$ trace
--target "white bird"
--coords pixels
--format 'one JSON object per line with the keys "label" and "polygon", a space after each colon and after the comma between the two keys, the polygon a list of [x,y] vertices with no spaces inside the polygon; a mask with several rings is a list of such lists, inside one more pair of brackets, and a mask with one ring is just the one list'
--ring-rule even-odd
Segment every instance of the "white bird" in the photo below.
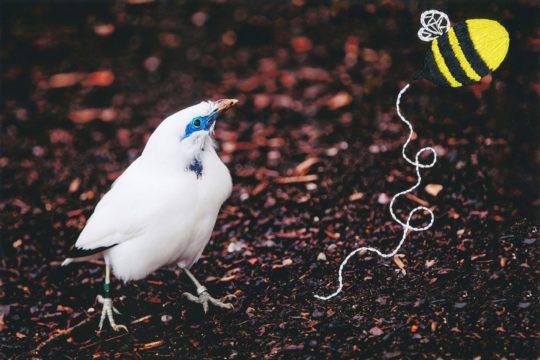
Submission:
{"label": "white bird", "polygon": [[62,265],[103,257],[105,262],[104,296],[98,295],[98,300],[103,306],[99,327],[100,332],[106,316],[114,330],[127,329],[124,325],[116,325],[112,312],[117,312],[110,297],[110,278],[111,268],[114,275],[125,282],[141,279],[165,265],[176,264],[187,274],[196,286],[197,296],[187,293],[182,294],[190,300],[202,304],[206,313],[209,303],[224,308],[233,309],[232,304],[225,302],[232,294],[220,300],[213,298],[205,287],[201,285],[189,270],[192,265],[197,262],[209,240],[220,208],[232,192],[232,180],[228,170],[215,151],[215,144],[212,138],[216,120],[219,115],[237,103],[235,99],[202,102],[169,116],[158,126],[149,139],[142,153],[113,184],[111,188],[101,199]]}

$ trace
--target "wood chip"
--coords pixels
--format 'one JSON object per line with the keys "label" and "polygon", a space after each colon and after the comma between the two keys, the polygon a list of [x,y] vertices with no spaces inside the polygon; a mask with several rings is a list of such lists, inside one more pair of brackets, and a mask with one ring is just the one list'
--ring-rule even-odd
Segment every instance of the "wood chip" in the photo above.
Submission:
{"label": "wood chip", "polygon": [[144,350],[146,350],[158,347],[164,344],[164,340],[159,340],[157,341],[151,342],[144,344],[140,346],[139,345],[139,349]]}
{"label": "wood chip", "polygon": [[69,314],[73,313],[73,309],[72,308],[68,306],[62,305],[58,304],[60,305],[57,305],[57,311],[64,312]]}
{"label": "wood chip", "polygon": [[486,254],[482,254],[484,253],[480,254],[473,255],[470,257],[471,261],[475,261],[480,258],[482,258],[486,256]]}
{"label": "wood chip", "polygon": [[399,257],[400,256],[396,255],[394,257],[393,255],[393,260],[397,266],[401,269],[401,271],[404,275],[406,274],[405,265]]}
{"label": "wood chip", "polygon": [[103,109],[100,115],[100,119],[105,122],[109,122],[114,120],[117,118],[118,114],[118,113],[115,109],[111,108],[105,108],[107,109]]}
{"label": "wood chip", "polygon": [[311,175],[298,176],[286,177],[279,177],[275,179],[275,182],[279,184],[284,184],[301,183],[315,181],[318,179],[318,175],[313,174]]}
{"label": "wood chip", "polygon": [[387,194],[383,193],[380,193],[378,196],[377,201],[378,203],[383,205],[388,203],[390,202],[390,198]]}
{"label": "wood chip", "polygon": [[235,274],[231,274],[233,275],[224,276],[218,281],[223,282],[228,282],[233,280],[237,278],[237,275]]}
{"label": "wood chip", "polygon": [[116,110],[111,108],[102,109],[94,108],[87,108],[89,109],[84,109],[72,111],[68,114],[70,120],[77,124],[84,124],[89,122],[93,120],[99,119],[105,122],[109,122],[115,120],[118,114]]}
{"label": "wood chip", "polygon": [[110,35],[114,32],[115,28],[115,26],[111,24],[99,24],[94,26],[94,31],[98,36],[105,37]]}
{"label": "wood chip", "polygon": [[146,321],[151,319],[152,317],[152,315],[148,315],[144,316],[140,318],[136,319],[132,321],[131,320],[131,324],[135,324],[143,322],[147,322]]}
{"label": "wood chip", "polygon": [[148,298],[144,300],[147,302],[157,304],[161,304],[162,302],[160,298],[154,297],[148,297]]}
{"label": "wood chip", "polygon": [[76,178],[70,183],[69,188],[69,192],[72,193],[76,192],[79,188],[81,183],[81,179],[80,178]]}
{"label": "wood chip", "polygon": [[324,233],[329,237],[334,240],[336,240],[340,238],[341,234],[336,232],[332,232],[327,230],[324,230]]}
{"label": "wood chip", "polygon": [[358,192],[356,192],[349,196],[349,201],[353,202],[359,200],[365,197],[364,193]]}
{"label": "wood chip", "polygon": [[277,269],[292,265],[293,263],[294,262],[290,259],[284,259],[281,264],[276,264],[272,265],[272,269]]}
{"label": "wood chip", "polygon": [[378,327],[374,327],[369,330],[369,333],[374,336],[379,336],[383,334],[384,333],[383,330]]}
{"label": "wood chip", "polygon": [[328,100],[327,105],[330,109],[331,110],[335,110],[344,106],[349,105],[352,101],[352,97],[349,93],[342,91],[335,95],[331,98]]}
{"label": "wood chip", "polygon": [[294,170],[294,174],[299,176],[306,175],[312,166],[317,163],[320,162],[320,159],[316,157],[310,157],[305,160],[299,164],[298,164]]}
{"label": "wood chip", "polygon": [[420,198],[413,194],[409,193],[405,195],[406,198],[417,203],[418,204],[425,207],[429,207],[430,204],[426,201]]}
{"label": "wood chip", "polygon": [[88,108],[90,109],[86,109],[78,110],[70,112],[68,116],[71,121],[77,124],[84,124],[89,122],[100,117],[101,111],[98,109],[92,108]]}
{"label": "wood chip", "polygon": [[76,217],[82,214],[82,209],[77,209],[70,211],[66,213],[67,217],[69,218]]}
{"label": "wood chip", "polygon": [[435,197],[439,194],[439,192],[443,190],[443,186],[439,184],[429,184],[425,186],[425,191],[429,194]]}
{"label": "wood chip", "polygon": [[57,88],[70,87],[75,85],[84,77],[84,73],[75,72],[70,73],[64,73],[56,74],[50,77],[49,82],[49,88]]}
{"label": "wood chip", "polygon": [[291,351],[302,350],[304,349],[304,344],[297,344],[299,345],[292,344],[288,344],[283,347],[283,350],[287,351]]}
{"label": "wood chip", "polygon": [[294,37],[291,41],[291,45],[295,52],[298,53],[303,53],[307,52],[312,49],[312,44],[310,39],[304,36],[296,36],[298,37]]}
{"label": "wood chip", "polygon": [[290,259],[284,259],[282,263],[284,267],[285,266],[289,266],[293,264],[293,261]]}
{"label": "wood chip", "polygon": [[251,195],[254,196],[258,195],[260,193],[265,190],[268,186],[268,182],[266,181],[262,181],[252,190]]}
{"label": "wood chip", "polygon": [[105,87],[111,85],[114,81],[115,77],[111,70],[101,70],[88,74],[87,78],[83,81],[84,85]]}

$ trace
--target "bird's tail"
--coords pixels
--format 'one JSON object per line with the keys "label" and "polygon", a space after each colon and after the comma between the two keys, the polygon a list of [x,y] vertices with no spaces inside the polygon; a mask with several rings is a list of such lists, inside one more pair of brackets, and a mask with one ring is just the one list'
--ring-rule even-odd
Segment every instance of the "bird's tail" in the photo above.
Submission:
{"label": "bird's tail", "polygon": [[68,265],[73,262],[73,258],[67,258],[62,262],[61,266],[65,266]]}

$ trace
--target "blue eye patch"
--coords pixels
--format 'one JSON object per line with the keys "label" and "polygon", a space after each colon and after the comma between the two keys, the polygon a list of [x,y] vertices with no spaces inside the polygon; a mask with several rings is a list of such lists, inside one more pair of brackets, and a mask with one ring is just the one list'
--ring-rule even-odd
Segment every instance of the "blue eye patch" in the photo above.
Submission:
{"label": "blue eye patch", "polygon": [[206,131],[210,130],[210,129],[219,115],[219,111],[216,110],[208,115],[204,116],[197,116],[192,119],[190,123],[186,126],[185,133],[183,139],[188,137],[195,132],[203,130]]}

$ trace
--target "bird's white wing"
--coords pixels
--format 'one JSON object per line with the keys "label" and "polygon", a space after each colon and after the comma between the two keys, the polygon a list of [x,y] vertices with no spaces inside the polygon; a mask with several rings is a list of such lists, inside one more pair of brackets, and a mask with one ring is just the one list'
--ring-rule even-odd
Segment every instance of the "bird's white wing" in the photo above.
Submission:
{"label": "bird's white wing", "polygon": [[76,248],[86,250],[112,246],[127,241],[141,234],[145,229],[147,224],[155,220],[163,213],[164,209],[162,196],[168,193],[163,191],[163,185],[169,181],[163,176],[158,178],[139,157],[118,179],[97,205],[75,244]]}

